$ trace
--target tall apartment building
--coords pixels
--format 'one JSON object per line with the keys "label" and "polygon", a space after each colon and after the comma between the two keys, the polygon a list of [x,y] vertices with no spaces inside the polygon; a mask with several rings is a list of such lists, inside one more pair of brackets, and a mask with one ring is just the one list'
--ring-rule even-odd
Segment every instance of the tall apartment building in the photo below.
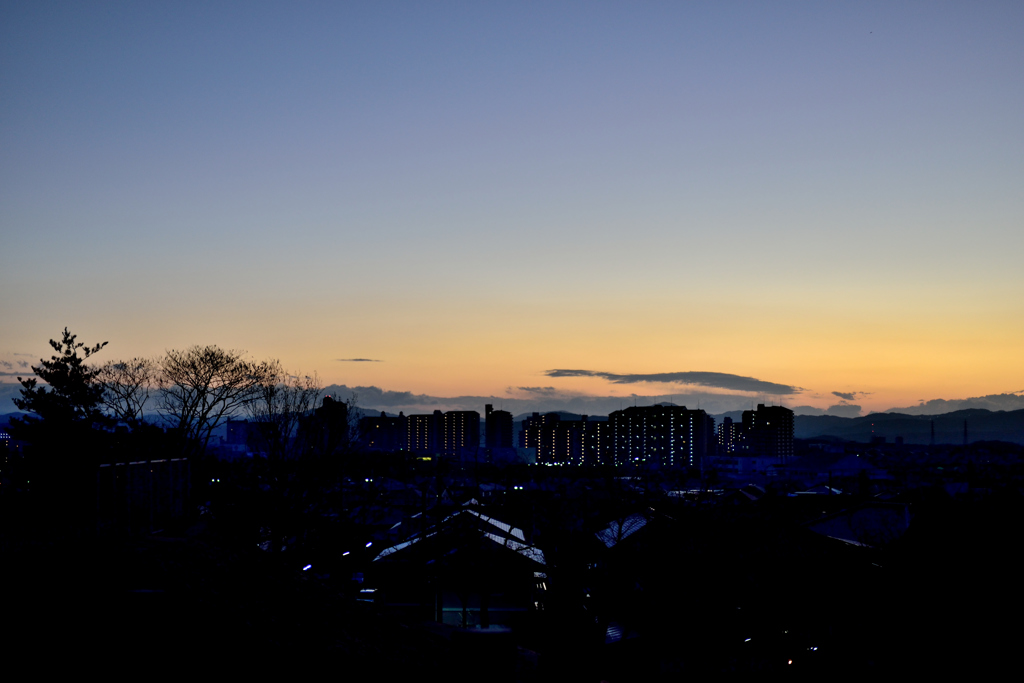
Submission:
{"label": "tall apartment building", "polygon": [[721,475],[734,480],[773,476],[774,468],[786,463],[794,454],[794,415],[792,411],[782,407],[759,404],[756,410],[743,411],[741,423],[734,423],[726,417],[719,430],[719,452],[712,466]]}
{"label": "tall apartment building", "polygon": [[480,444],[480,414],[475,411],[450,411],[443,414],[443,452],[447,454],[458,454],[462,448],[478,448]]}
{"label": "tall apartment building", "polygon": [[389,417],[383,410],[379,416],[362,418],[359,424],[360,438],[368,449],[380,451],[396,451],[405,449],[406,419],[400,412],[399,417]]}
{"label": "tall apartment building", "polygon": [[535,411],[531,416],[526,418],[523,422],[519,436],[519,448],[537,448],[538,462],[543,462],[542,455],[543,449],[548,446],[548,439],[543,437],[546,429],[551,428],[562,419],[558,413],[541,414]]}
{"label": "tall apartment building", "polygon": [[591,466],[605,463],[609,444],[607,436],[609,432],[607,421],[590,420],[587,415],[578,420],[565,420],[557,413],[540,414],[536,413],[524,420],[520,434],[520,446],[526,448],[536,448],[538,464],[583,465]]}
{"label": "tall apartment building", "polygon": [[513,444],[513,417],[511,413],[501,410],[494,411],[492,404],[486,404],[485,409],[485,440],[487,448],[511,448]]}
{"label": "tall apartment building", "polygon": [[722,455],[726,455],[734,453],[740,448],[740,443],[742,436],[742,423],[735,422],[729,417],[725,417],[718,428],[718,454]]}
{"label": "tall apartment building", "polygon": [[744,411],[742,417],[743,424],[740,446],[736,452],[741,455],[789,459],[794,453],[794,414],[792,410],[779,406],[767,406],[759,404],[756,411]]}
{"label": "tall apartment building", "polygon": [[348,407],[345,402],[339,401],[328,396],[323,398],[321,406],[314,411],[312,415],[308,415],[300,419],[297,432],[297,437],[301,444],[302,453],[314,453],[324,455],[332,454],[337,449],[346,445],[350,436]]}
{"label": "tall apartment building", "polygon": [[709,454],[709,446],[713,445],[714,421],[704,410],[691,410],[677,406],[646,406],[629,408],[613,412],[609,417],[614,462],[618,466],[636,466],[654,464],[663,467],[700,467],[704,457]]}
{"label": "tall apartment building", "polygon": [[412,453],[429,454],[435,454],[443,452],[443,414],[439,409],[430,414],[415,414],[407,417],[406,449]]}

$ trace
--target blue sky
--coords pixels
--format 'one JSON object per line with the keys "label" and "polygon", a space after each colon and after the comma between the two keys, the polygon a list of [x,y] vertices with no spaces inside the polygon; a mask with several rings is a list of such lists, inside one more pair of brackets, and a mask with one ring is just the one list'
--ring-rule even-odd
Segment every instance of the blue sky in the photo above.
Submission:
{"label": "blue sky", "polygon": [[[553,367],[612,373],[720,372],[801,387],[805,402],[825,407],[836,392],[867,391],[879,405],[1020,390],[1024,235],[1024,83],[1024,6],[1019,3],[248,3],[3,3],[0,20],[0,120],[1,352],[39,355],[66,324],[86,339],[110,339],[110,353],[133,357],[200,342],[245,349],[331,380],[442,395],[486,394],[511,385],[535,385]],[[567,390],[599,393],[615,388],[584,377],[562,380]],[[347,357],[378,357],[383,363],[338,364]]]}

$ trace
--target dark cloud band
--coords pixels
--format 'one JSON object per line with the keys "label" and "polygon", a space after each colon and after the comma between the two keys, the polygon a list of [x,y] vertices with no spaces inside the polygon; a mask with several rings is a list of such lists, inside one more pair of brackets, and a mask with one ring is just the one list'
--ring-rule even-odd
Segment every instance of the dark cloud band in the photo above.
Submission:
{"label": "dark cloud band", "polygon": [[377,359],[359,358],[339,358],[335,361],[342,362],[384,362]]}
{"label": "dark cloud band", "polygon": [[627,384],[644,382],[665,383],[673,383],[755,393],[778,395],[788,395],[801,392],[802,388],[725,373],[695,371],[645,374],[620,374],[600,371],[556,369],[545,372],[547,377],[598,377],[617,384]]}

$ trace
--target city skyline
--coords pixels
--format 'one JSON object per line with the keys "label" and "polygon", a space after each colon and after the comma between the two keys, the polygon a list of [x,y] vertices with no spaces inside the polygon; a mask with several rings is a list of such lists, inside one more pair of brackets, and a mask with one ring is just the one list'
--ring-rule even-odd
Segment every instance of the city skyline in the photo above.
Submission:
{"label": "city skyline", "polygon": [[999,2],[979,5],[662,5],[583,4],[424,7],[411,4],[174,6],[2,4],[1,43],[0,286],[0,381],[28,375],[65,325],[85,343],[110,342],[98,360],[151,356],[200,343],[245,350],[254,358],[278,358],[292,372],[317,373],[323,383],[437,398],[632,400],[634,395],[750,404],[770,400],[791,407],[861,406],[863,413],[932,401],[1019,393],[1024,387],[1024,230],[1024,133],[1021,128],[1024,7]]}

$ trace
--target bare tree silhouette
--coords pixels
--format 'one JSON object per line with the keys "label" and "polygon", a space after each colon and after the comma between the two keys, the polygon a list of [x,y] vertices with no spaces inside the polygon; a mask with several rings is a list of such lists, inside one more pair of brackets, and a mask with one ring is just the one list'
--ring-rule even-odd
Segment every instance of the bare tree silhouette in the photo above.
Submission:
{"label": "bare tree silhouette", "polygon": [[213,431],[231,417],[242,414],[246,407],[259,397],[260,387],[275,373],[276,361],[252,361],[245,359],[243,351],[227,350],[212,346],[191,346],[184,350],[169,350],[162,359],[158,376],[161,404],[187,442],[194,455],[202,457],[205,453]]}
{"label": "bare tree silhouette", "polygon": [[137,423],[143,420],[145,407],[156,384],[159,367],[158,362],[152,359],[136,357],[126,361],[110,361],[99,367],[95,379],[102,387],[101,404],[118,420],[130,423]]}
{"label": "bare tree silhouette", "polygon": [[296,455],[296,434],[302,419],[312,413],[316,406],[316,401],[321,389],[318,378],[315,374],[311,376],[292,375],[282,369],[279,361],[273,361],[268,364],[266,376],[256,385],[254,398],[246,404],[246,412],[257,426],[254,435],[258,445],[272,462]]}

